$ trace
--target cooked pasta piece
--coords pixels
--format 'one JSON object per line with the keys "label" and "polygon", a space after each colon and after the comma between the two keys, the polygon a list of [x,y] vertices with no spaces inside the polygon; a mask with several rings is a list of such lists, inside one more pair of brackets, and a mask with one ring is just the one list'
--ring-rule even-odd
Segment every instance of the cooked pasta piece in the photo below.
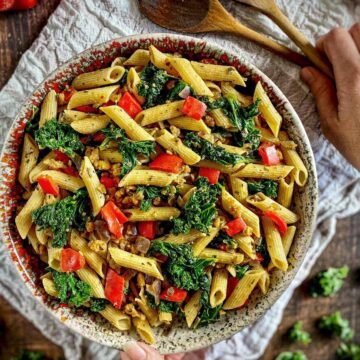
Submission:
{"label": "cooked pasta piece", "polygon": [[280,178],[284,178],[289,175],[292,170],[293,170],[293,166],[281,165],[277,165],[269,166],[257,164],[247,164],[243,166],[231,175],[235,177],[246,178],[257,178],[264,179],[279,180]]}
{"label": "cooked pasta piece", "polygon": [[200,258],[212,258],[214,259],[216,263],[229,264],[239,264],[243,262],[244,258],[243,254],[237,253],[230,253],[223,251],[209,248],[205,248],[199,255]]}
{"label": "cooked pasta piece", "polygon": [[81,269],[76,271],[77,276],[78,275],[81,280],[90,285],[92,291],[92,295],[97,298],[105,298],[105,295],[104,288],[102,284],[100,279],[93,269],[87,266],[86,266]]}
{"label": "cooked pasta piece", "polygon": [[37,180],[37,178],[40,173],[48,168],[47,162],[55,158],[55,153],[52,151],[44,157],[30,172],[29,175],[29,179],[32,184],[36,182]]}
{"label": "cooked pasta piece", "polygon": [[153,344],[155,342],[155,338],[151,328],[146,318],[133,318],[132,320],[135,328],[141,339],[145,341],[145,342],[149,344]]}
{"label": "cooked pasta piece", "polygon": [[131,171],[122,178],[119,184],[119,187],[134,185],[138,185],[157,186],[162,187],[170,185],[178,176],[175,174],[156,170],[144,169],[134,169]]}
{"label": "cooked pasta piece", "polygon": [[242,94],[235,89],[233,84],[229,82],[221,82],[221,90],[223,95],[225,96],[230,94],[236,97],[239,102],[242,106],[249,106],[253,101],[252,97],[245,95]]}
{"label": "cooked pasta piece", "polygon": [[158,68],[163,69],[168,73],[172,75],[178,76],[178,73],[172,65],[170,64],[168,56],[157,49],[152,45],[150,45],[149,50],[150,57],[150,61]]}
{"label": "cooked pasta piece", "polygon": [[131,69],[130,67],[127,77],[127,88],[128,86],[130,92],[134,95],[140,104],[142,104],[145,102],[145,98],[138,93],[138,86],[141,82],[140,76],[139,75],[133,66]]}
{"label": "cooked pasta piece", "polygon": [[272,132],[269,129],[261,127],[257,127],[257,128],[260,132],[261,136],[261,141],[264,142],[268,142],[273,143],[277,145],[280,144],[280,141],[278,137],[274,136]]}
{"label": "cooked pasta piece", "polygon": [[158,313],[155,309],[152,308],[148,305],[147,300],[144,294],[144,288],[142,288],[140,292],[139,296],[140,297],[135,299],[136,304],[138,305],[141,311],[146,317],[151,326],[156,327],[160,325],[160,323]]}
{"label": "cooked pasta piece", "polygon": [[171,243],[181,245],[179,244],[184,244],[197,240],[198,238],[205,237],[206,235],[195,229],[191,229],[188,234],[181,233],[177,235],[175,235],[171,233],[165,235],[161,237],[156,239],[157,240]]}
{"label": "cooked pasta piece", "polygon": [[214,227],[209,230],[209,234],[205,236],[200,237],[195,240],[192,246],[194,256],[198,256],[217,235],[219,232],[219,228]]}
{"label": "cooked pasta piece", "polygon": [[35,168],[39,154],[39,148],[32,137],[28,134],[24,134],[24,141],[22,149],[21,161],[19,170],[18,179],[19,183],[23,186],[23,188],[29,191],[31,190],[31,185],[29,176],[30,176],[31,171]]}
{"label": "cooked pasta piece", "polygon": [[86,185],[84,183],[80,178],[70,175],[66,174],[60,171],[52,170],[43,170],[45,171],[40,172],[37,178],[41,176],[49,176],[60,188],[73,192],[75,192]]}
{"label": "cooked pasta piece", "polygon": [[135,141],[153,141],[154,139],[148,132],[134,121],[121,107],[117,106],[108,106],[99,108],[107,115],[121,128],[125,131],[127,136],[131,139]]}
{"label": "cooked pasta piece", "polygon": [[105,115],[100,115],[98,116],[94,116],[86,118],[79,120],[72,121],[70,125],[73,129],[79,133],[87,135],[88,134],[93,134],[107,127],[110,121],[109,117]]}
{"label": "cooked pasta piece", "polygon": [[227,288],[228,272],[226,269],[216,269],[214,272],[211,284],[211,287],[209,299],[210,305],[213,307],[215,307],[222,304],[226,297],[227,292]]}
{"label": "cooked pasta piece", "polygon": [[39,226],[35,226],[35,231],[38,241],[43,245],[47,245],[47,244],[51,237],[47,234],[47,230],[41,230],[37,227]]}
{"label": "cooked pasta piece", "polygon": [[112,305],[107,305],[104,310],[100,311],[99,313],[106,319],[115,327],[119,330],[121,331],[125,331],[130,329],[131,327],[131,321],[130,317],[119,310],[115,309]]}
{"label": "cooked pasta piece", "polygon": [[128,66],[146,66],[150,60],[150,58],[149,51],[147,50],[142,49],[138,49],[125,61],[124,61],[123,65]]}
{"label": "cooked pasta piece", "polygon": [[287,271],[288,265],[281,238],[280,234],[276,226],[271,219],[264,216],[262,219],[262,223],[264,230],[265,237],[267,246],[271,260],[275,267],[283,271]]}
{"label": "cooked pasta piece", "polygon": [[99,255],[95,252],[89,248],[88,243],[76,230],[72,230],[70,238],[70,245],[73,249],[82,253],[85,258],[86,262],[101,278],[105,278],[106,265],[106,261]]}
{"label": "cooked pasta piece", "polygon": [[246,86],[245,81],[235,68],[232,66],[223,65],[207,64],[194,61],[191,61],[191,65],[199,76],[204,80],[221,81],[226,81],[231,82],[236,85]]}
{"label": "cooked pasta piece", "polygon": [[250,149],[246,146],[240,147],[229,145],[220,143],[217,145],[223,148],[228,152],[237,154],[242,155],[243,155],[248,152],[249,152]]}
{"label": "cooked pasta piece", "polygon": [[278,194],[277,198],[277,202],[283,206],[287,208],[289,208],[292,202],[293,193],[294,189],[294,180],[291,176],[288,182],[287,178],[279,180]]}
{"label": "cooked pasta piece", "polygon": [[128,221],[132,222],[141,221],[165,221],[170,220],[179,216],[181,212],[177,208],[173,207],[152,207],[147,211],[143,211],[139,209],[128,209],[124,210],[124,211],[128,218]]}
{"label": "cooked pasta piece", "polygon": [[81,164],[80,172],[79,172],[82,179],[87,189],[92,204],[93,214],[95,216],[98,214],[105,203],[105,198],[104,194],[100,191],[101,185],[99,179],[93,166],[88,157],[85,156]]}
{"label": "cooked pasta piece", "polygon": [[34,211],[42,206],[44,199],[44,194],[38,186],[32,193],[30,197],[27,201],[25,205],[18,214],[15,219],[15,223],[18,231],[22,239],[25,239],[31,227],[32,223],[32,214]]}
{"label": "cooked pasta piece", "polygon": [[184,161],[187,165],[192,165],[200,161],[201,157],[187,146],[185,146],[181,140],[173,135],[165,129],[161,129],[155,134],[155,138],[156,142],[160,144],[164,149],[170,150],[179,155]]}
{"label": "cooked pasta piece", "polygon": [[173,320],[172,313],[168,312],[165,312],[160,310],[159,313],[159,321],[160,319],[161,323],[170,324],[172,321]]}
{"label": "cooked pasta piece", "polygon": [[211,81],[205,81],[206,86],[210,89],[213,94],[214,97],[217,98],[221,96],[221,89],[215,82]]}
{"label": "cooked pasta piece", "polygon": [[70,110],[79,106],[97,104],[102,104],[109,101],[111,96],[113,92],[120,87],[116,85],[109,86],[86,90],[79,91],[73,94],[66,108]]}
{"label": "cooked pasta piece", "polygon": [[205,124],[203,120],[194,121],[194,119],[186,116],[180,116],[175,118],[167,120],[169,124],[175,126],[180,129],[182,129],[201,132],[208,134],[212,133],[211,132],[211,129]]}
{"label": "cooked pasta piece", "polygon": [[245,201],[248,196],[248,187],[247,182],[244,181],[239,178],[231,176],[230,175],[229,180],[232,192],[232,194],[236,200],[237,200],[242,203],[246,202]]}
{"label": "cooked pasta piece", "polygon": [[254,93],[254,102],[258,99],[260,100],[259,111],[274,135],[277,137],[279,133],[281,126],[282,122],[282,118],[272,103],[270,99],[264,89],[260,81],[259,81],[256,86]]}
{"label": "cooked pasta piece", "polygon": [[64,114],[63,119],[62,117],[64,123],[70,124],[75,121],[77,121],[89,118],[96,118],[100,116],[98,114],[88,113],[80,111],[74,110],[69,110],[65,109],[63,113]]}
{"label": "cooked pasta piece", "polygon": [[181,110],[184,104],[184,100],[176,101],[155,106],[142,111],[136,116],[135,121],[143,126],[145,126],[165,120],[167,120],[181,116],[183,114]]}
{"label": "cooked pasta piece", "polygon": [[256,265],[252,268],[257,270],[260,272],[259,277],[258,285],[262,293],[262,294],[266,294],[268,292],[270,285],[270,278],[269,274],[260,264],[256,263]]}
{"label": "cooked pasta piece", "polygon": [[262,193],[258,193],[248,197],[247,202],[253,206],[258,208],[263,211],[272,211],[282,217],[286,223],[291,224],[297,222],[299,219],[299,215],[284,207]]}
{"label": "cooked pasta piece", "polygon": [[169,63],[173,66],[183,80],[188,84],[189,84],[196,94],[197,95],[203,95],[212,97],[213,95],[210,89],[206,85],[205,83],[197,73],[192,66],[189,60],[182,58],[172,58],[168,58]]}
{"label": "cooked pasta piece", "polygon": [[36,254],[40,254],[39,247],[41,244],[37,237],[35,229],[35,226],[32,226],[29,231],[27,235],[28,239],[34,250]]}
{"label": "cooked pasta piece", "polygon": [[55,286],[55,284],[53,280],[48,278],[43,278],[42,281],[43,286],[46,293],[51,296],[54,297],[58,297],[59,295],[59,294]]}
{"label": "cooked pasta piece", "polygon": [[221,203],[225,211],[229,213],[235,218],[239,217],[241,216],[245,222],[252,230],[256,237],[260,237],[260,224],[259,217],[253,212],[247,208],[243,205],[237,200],[228,192],[223,188],[221,195]]}
{"label": "cooked pasta piece", "polygon": [[237,171],[242,164],[240,163],[233,165],[225,165],[209,160],[202,160],[192,166],[199,167],[205,167],[214,169],[218,170],[223,173],[228,174],[232,174]]}
{"label": "cooked pasta piece", "polygon": [[120,249],[116,248],[110,248],[109,251],[110,254],[115,263],[121,266],[141,272],[149,275],[161,280],[163,280],[163,277],[160,271],[156,260],[151,258],[142,257]]}
{"label": "cooked pasta piece", "polygon": [[210,111],[210,114],[214,119],[217,126],[222,127],[226,129],[232,128],[233,126],[232,122],[231,121],[228,116],[227,117],[221,109],[214,109]]}
{"label": "cooked pasta piece", "polygon": [[126,60],[126,58],[124,57],[118,57],[114,59],[111,64],[111,67],[118,66],[122,66]]}
{"label": "cooked pasta piece", "polygon": [[57,112],[57,96],[55,91],[54,90],[50,90],[43,100],[41,107],[40,114],[39,127],[43,127],[45,123],[50,120],[56,118]]}
{"label": "cooked pasta piece", "polygon": [[123,160],[121,153],[118,150],[114,149],[106,149],[104,150],[100,150],[99,155],[100,159],[109,161],[112,163],[121,163]]}
{"label": "cooked pasta piece", "polygon": [[202,292],[203,291],[199,290],[194,293],[186,304],[184,308],[184,312],[186,321],[189,328],[191,327],[200,310],[201,306],[200,304],[200,300]]}
{"label": "cooked pasta piece", "polygon": [[49,243],[49,245],[47,249],[48,255],[48,263],[49,267],[57,271],[61,272],[60,261],[62,248],[56,248],[52,246],[52,243]]}
{"label": "cooked pasta piece", "polygon": [[257,258],[255,246],[254,241],[254,239],[250,236],[239,234],[233,235],[233,239],[237,241],[238,246],[250,259],[254,260]]}
{"label": "cooked pasta piece", "polygon": [[[289,226],[286,232],[281,238],[282,243],[286,257],[288,256],[291,246],[293,242],[296,230],[296,227],[294,226]],[[274,263],[271,261],[268,267],[269,271],[270,270],[275,267]]]}

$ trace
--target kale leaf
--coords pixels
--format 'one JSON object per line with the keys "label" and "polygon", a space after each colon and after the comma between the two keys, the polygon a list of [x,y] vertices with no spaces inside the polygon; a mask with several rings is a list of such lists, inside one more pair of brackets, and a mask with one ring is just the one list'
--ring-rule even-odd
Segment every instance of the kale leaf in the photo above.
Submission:
{"label": "kale leaf", "polygon": [[265,267],[267,267],[269,264],[271,259],[268,251],[266,241],[263,239],[261,239],[259,245],[257,245],[256,249],[256,253],[262,257],[261,264]]}
{"label": "kale leaf", "polygon": [[120,175],[124,175],[131,171],[138,163],[137,154],[142,154],[149,157],[151,153],[155,151],[155,142],[151,141],[133,141],[128,139],[125,134],[124,130],[112,124],[101,132],[107,137],[100,146],[100,149],[104,149],[110,141],[115,141],[118,145],[118,149],[121,154],[123,159],[121,171]]}
{"label": "kale leaf", "polygon": [[47,268],[52,274],[56,290],[57,290],[59,294],[58,296],[61,302],[77,307],[82,306],[86,302],[90,300],[91,296],[91,289],[90,285],[75,277],[74,273],[68,272],[59,272],[51,268]]}
{"label": "kale leaf", "polygon": [[81,142],[78,134],[70,125],[61,123],[55,119],[51,119],[45,123],[42,127],[35,131],[35,142],[43,148],[48,148],[52,150],[60,150],[66,153],[67,155],[72,156],[78,151],[82,152],[84,150],[84,146]]}
{"label": "kale leaf", "polygon": [[261,179],[263,180],[255,181],[250,181],[246,184],[248,184],[248,190],[250,194],[254,194],[258,192],[262,192],[265,195],[273,199],[277,198],[278,192],[278,184],[275,180]]}
{"label": "kale leaf", "polygon": [[341,312],[337,311],[327,316],[323,316],[320,320],[318,324],[319,329],[324,330],[326,333],[333,334],[339,337],[343,340],[348,341],[352,339],[354,335],[353,330],[349,326],[349,321],[341,317]]}
{"label": "kale leaf", "polygon": [[185,137],[184,144],[189,147],[198,154],[204,159],[210,160],[225,165],[234,165],[241,161],[245,163],[250,162],[254,159],[245,157],[241,155],[229,152],[220,146],[214,145],[207,140],[201,138],[192,132],[188,132]]}
{"label": "kale leaf", "polygon": [[31,117],[26,124],[25,128],[25,132],[29,134],[33,137],[34,137],[35,132],[39,127],[39,122],[40,118],[39,107],[32,105],[32,115]]}
{"label": "kale leaf", "polygon": [[312,281],[310,287],[310,295],[315,298],[320,296],[325,297],[331,296],[340,290],[343,285],[343,280],[347,277],[349,270],[348,266],[344,266],[340,268],[334,268],[330,267],[330,268],[324,271],[318,273]]}
{"label": "kale leaf", "polygon": [[36,351],[32,351],[24,350],[19,356],[13,357],[9,360],[46,360],[47,358],[43,352]]}
{"label": "kale leaf", "polygon": [[143,109],[146,109],[165,102],[163,91],[166,83],[171,77],[167,74],[165,70],[159,69],[150,62],[142,71],[140,75],[141,81],[137,86],[138,94],[145,97],[145,103],[142,105]]}
{"label": "kale leaf", "polygon": [[127,82],[127,78],[129,70],[127,69],[125,69],[124,73],[119,82],[119,86],[121,87],[125,86]]}
{"label": "kale leaf", "polygon": [[301,351],[297,351],[293,352],[283,352],[278,355],[275,360],[306,360],[308,359],[306,355]]}
{"label": "kale leaf", "polygon": [[201,176],[195,183],[196,189],[184,207],[183,214],[179,217],[172,220],[173,224],[172,232],[175,234],[184,233],[188,233],[192,229],[196,229],[207,234],[209,233],[209,229],[217,213],[216,206],[216,202],[220,193],[220,188],[218,184],[210,185],[207,178]]}
{"label": "kale leaf", "polygon": [[175,313],[179,314],[181,311],[180,307],[181,303],[167,301],[165,300],[160,300],[159,309],[160,311],[170,313]]}
{"label": "kale leaf", "polygon": [[358,344],[352,343],[349,344],[341,343],[339,347],[336,352],[337,358],[337,359],[342,360],[360,360],[360,347]]}
{"label": "kale leaf", "polygon": [[236,276],[239,280],[244,277],[245,273],[252,268],[251,267],[250,265],[235,265]]}
{"label": "kale leaf", "polygon": [[164,197],[168,192],[169,191],[169,187],[165,187],[149,186],[137,186],[136,193],[142,193],[143,197],[141,201],[140,208],[140,210],[144,211],[148,211],[152,205],[152,201],[156,198],[160,197]]}
{"label": "kale leaf", "polygon": [[166,99],[172,101],[181,99],[180,95],[178,94],[188,86],[184,81],[180,80],[178,80],[175,84],[174,86],[169,92],[166,97]]}
{"label": "kale leaf", "polygon": [[106,299],[94,298],[92,298],[90,304],[90,310],[94,312],[98,312],[103,311],[110,302]]}
{"label": "kale leaf", "polygon": [[164,273],[172,285],[187,291],[203,289],[210,286],[209,284],[209,280],[205,273],[205,268],[213,263],[214,259],[201,259],[194,257],[191,245],[189,244],[184,244],[180,245],[168,243],[158,240],[154,240],[151,244],[148,254],[151,255],[159,253],[168,257],[167,261],[163,265]]}
{"label": "kale leaf", "polygon": [[224,232],[222,231],[220,231],[218,235],[208,244],[208,247],[218,249],[221,244],[225,244],[226,245],[230,248],[235,248],[237,247],[237,243],[236,240],[231,237]]}
{"label": "kale leaf", "polygon": [[211,324],[215,323],[219,318],[220,317],[220,313],[222,306],[222,304],[219,305],[215,307],[212,307],[208,305],[202,308],[199,315],[199,321],[196,325],[196,327],[202,327]]}
{"label": "kale leaf", "polygon": [[68,236],[74,226],[80,231],[84,230],[87,219],[88,207],[88,194],[86,189],[79,189],[73,196],[69,196],[55,203],[46,205],[34,211],[32,215],[33,222],[38,225],[41,230],[49,228],[51,229],[54,237],[52,243],[52,247],[62,247],[66,245],[68,240]]}
{"label": "kale leaf", "polygon": [[301,344],[307,345],[311,342],[311,338],[309,333],[301,329],[303,325],[302,321],[297,321],[289,331],[288,335],[290,340],[293,342],[303,343]]}

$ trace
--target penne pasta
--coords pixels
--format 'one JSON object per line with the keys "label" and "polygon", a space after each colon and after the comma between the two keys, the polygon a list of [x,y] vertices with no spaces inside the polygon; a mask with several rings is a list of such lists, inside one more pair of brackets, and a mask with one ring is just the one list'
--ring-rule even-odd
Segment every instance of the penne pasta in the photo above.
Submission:
{"label": "penne pasta", "polygon": [[105,115],[100,115],[96,117],[94,116],[90,117],[79,120],[72,121],[70,125],[74,130],[81,134],[93,134],[107,127],[110,121],[109,117]]}
{"label": "penne pasta", "polygon": [[92,295],[97,298],[105,298],[105,295],[104,288],[98,276],[94,270],[87,266],[86,266],[81,269],[76,271],[77,276],[78,275],[81,280],[90,285],[92,291]]}
{"label": "penne pasta", "polygon": [[181,212],[177,208],[171,207],[152,207],[147,211],[143,211],[139,209],[128,209],[124,210],[124,211],[128,218],[128,221],[132,222],[141,221],[165,221],[170,220],[179,216]]}
{"label": "penne pasta", "polygon": [[51,160],[55,158],[55,153],[52,151],[44,157],[30,172],[29,175],[29,179],[31,184],[35,183],[37,180],[38,175],[43,171],[47,169],[48,169],[48,165],[46,163]]}
{"label": "penne pasta", "polygon": [[188,243],[194,241],[198,240],[197,239],[205,237],[205,234],[204,234],[197,230],[193,229],[192,228],[188,234],[181,233],[177,235],[170,233],[162,237],[155,239],[157,240],[167,242],[174,244],[179,244],[177,245]]}
{"label": "penne pasta", "polygon": [[149,344],[153,344],[155,341],[154,335],[148,322],[146,319],[138,318],[133,318],[132,320],[135,328],[141,339],[145,341],[145,342]]}
{"label": "penne pasta", "polygon": [[98,312],[116,328],[121,331],[126,331],[130,329],[131,327],[131,322],[130,317],[126,315],[122,312],[121,311],[116,309],[112,306],[111,305],[107,305],[104,310]]}
{"label": "penne pasta", "polygon": [[21,184],[23,188],[29,191],[31,190],[30,173],[35,168],[39,154],[39,148],[32,137],[28,134],[24,134],[24,141],[22,150],[21,161],[19,170],[18,179],[19,183]]}
{"label": "penne pasta", "polygon": [[236,98],[242,106],[247,106],[251,105],[253,101],[252,97],[245,95],[242,94],[235,89],[233,84],[229,82],[221,82],[221,89],[222,93],[224,96],[228,95],[235,96]]}
{"label": "penne pasta", "polygon": [[227,289],[228,271],[225,269],[216,269],[214,272],[211,284],[211,288],[210,293],[209,300],[211,307],[215,307],[222,304],[226,297],[227,293]]}
{"label": "penne pasta", "polygon": [[281,165],[277,165],[269,166],[257,164],[246,164],[241,167],[235,172],[231,175],[235,177],[246,178],[255,178],[266,179],[277,180],[287,177],[293,169],[293,166]]}
{"label": "penne pasta", "polygon": [[[288,226],[286,233],[281,237],[282,244],[284,249],[284,254],[285,252],[286,258],[288,256],[291,246],[293,242],[296,230],[296,227],[294,226]],[[273,269],[275,266],[273,262],[271,261],[268,267],[269,270]]]}
{"label": "penne pasta", "polygon": [[257,258],[254,240],[251,236],[249,236],[241,234],[237,234],[233,236],[233,239],[237,241],[238,246],[250,259],[254,260]]}
{"label": "penne pasta", "polygon": [[186,321],[189,328],[191,327],[200,310],[201,306],[200,304],[200,300],[202,292],[199,290],[194,293],[186,304],[184,308],[184,312]]}
{"label": "penne pasta", "polygon": [[209,258],[214,259],[215,263],[230,264],[239,264],[243,262],[244,258],[243,254],[235,253],[229,253],[224,251],[212,249],[210,248],[205,248],[199,255],[200,258]]}
{"label": "penne pasta", "polygon": [[59,295],[58,291],[56,288],[53,280],[48,278],[43,278],[42,280],[42,284],[46,293],[51,296],[57,298]]}
{"label": "penne pasta", "polygon": [[277,201],[279,204],[287,208],[289,208],[292,202],[294,187],[294,180],[291,176],[288,182],[286,177],[279,180],[278,192]]}
{"label": "penne pasta", "polygon": [[192,246],[194,256],[198,256],[217,235],[219,232],[219,228],[217,228],[213,227],[215,228],[211,228],[209,232],[209,235],[198,237],[194,242]]}
{"label": "penne pasta", "polygon": [[223,173],[228,174],[232,174],[236,172],[242,164],[240,163],[233,165],[225,165],[209,160],[202,160],[192,166],[199,167],[205,167],[214,169],[218,170]]}
{"label": "penne pasta", "polygon": [[45,170],[41,172],[40,172],[37,178],[41,176],[49,176],[60,188],[73,192],[75,192],[86,185],[84,183],[80,178],[70,175],[66,174],[60,171],[52,170]]}
{"label": "penne pasta", "polygon": [[127,88],[128,86],[130,92],[134,95],[140,104],[142,104],[145,102],[145,98],[138,93],[138,86],[141,82],[140,76],[138,74],[134,67],[131,67],[129,70],[127,77]]}
{"label": "penne pasta", "polygon": [[149,50],[150,61],[158,68],[163,69],[168,73],[172,75],[178,76],[178,73],[169,61],[169,57],[168,56],[157,49],[152,45],[150,45]]}
{"label": "penne pasta", "polygon": [[103,160],[107,160],[111,162],[112,163],[121,163],[123,159],[121,154],[118,150],[114,149],[106,149],[104,150],[100,150],[99,155],[100,159]]}
{"label": "penne pasta", "polygon": [[178,176],[175,174],[165,172],[156,170],[144,169],[137,169],[135,168],[123,177],[119,183],[119,187],[134,185],[138,185],[157,186],[162,187],[170,185]]}
{"label": "penne pasta", "polygon": [[191,118],[186,116],[181,116],[167,120],[169,124],[175,126],[180,129],[184,129],[186,130],[202,132],[207,134],[211,134],[211,129],[205,124],[203,120],[193,121],[195,120]]}
{"label": "penne pasta", "polygon": [[247,202],[246,201],[247,196],[248,198],[248,187],[247,183],[239,178],[231,176],[229,176],[229,181],[231,188],[233,197],[241,203]]}
{"label": "penne pasta", "polygon": [[124,66],[146,66],[150,60],[150,55],[148,50],[140,49],[138,49],[125,61],[123,63]]}
{"label": "penne pasta", "polygon": [[43,100],[41,107],[40,114],[39,127],[43,127],[45,123],[50,120],[56,118],[57,114],[57,96],[55,91],[54,90],[50,90]]}
{"label": "penne pasta", "polygon": [[209,112],[210,114],[214,119],[217,126],[222,127],[226,129],[232,128],[233,126],[232,122],[231,121],[228,116],[227,117],[221,109],[214,109]]}

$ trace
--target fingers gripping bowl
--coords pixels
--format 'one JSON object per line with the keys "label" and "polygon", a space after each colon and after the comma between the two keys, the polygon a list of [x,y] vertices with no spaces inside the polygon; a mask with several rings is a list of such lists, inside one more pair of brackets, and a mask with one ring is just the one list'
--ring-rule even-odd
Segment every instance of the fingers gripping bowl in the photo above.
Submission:
{"label": "fingers gripping bowl", "polygon": [[[130,327],[131,322],[139,334],[163,353],[189,351],[212,344],[230,336],[258,319],[287,288],[301,264],[310,243],[316,214],[317,194],[316,171],[312,151],[302,124],[287,99],[267,77],[242,57],[200,40],[184,36],[158,34],[133,36],[102,44],[78,55],[49,76],[26,102],[11,128],[3,149],[1,167],[2,235],[12,259],[33,295],[56,317],[72,329],[100,343],[118,348],[138,335]],[[197,286],[182,283],[168,266],[173,251],[185,252],[185,262],[191,258],[200,265],[202,279]],[[59,211],[64,201],[75,204],[68,229],[46,216],[45,208]],[[200,224],[192,220],[194,202],[201,209],[201,202],[212,207]],[[41,104],[40,130],[27,126],[27,134],[24,139],[25,127]],[[31,208],[30,224],[26,210],[17,214],[30,196],[40,203]],[[163,308],[159,309],[158,293],[151,299],[155,280],[160,283]],[[158,94],[148,91],[154,77],[163,84]],[[201,299],[200,309],[193,317],[187,306]],[[94,76],[80,74],[111,67],[113,71]],[[142,256],[153,237],[162,239],[152,242],[147,258]],[[148,314],[142,303],[156,300]],[[124,289],[125,294],[111,291],[111,283]],[[166,108],[154,115],[150,112],[159,104]],[[77,290],[60,286],[70,281]],[[138,153],[135,158],[123,149],[130,149]],[[36,163],[50,154],[41,168]],[[64,135],[71,132],[71,140],[64,143]],[[61,137],[49,143],[48,139],[60,133]],[[172,312],[161,311],[170,303]],[[148,64],[150,51],[155,66]],[[151,197],[150,188],[161,193]],[[94,94],[93,88],[107,89]],[[213,67],[214,63],[233,67]],[[67,87],[75,79],[72,92]],[[149,259],[148,264],[141,264],[141,259]],[[114,215],[119,226],[110,221]],[[203,190],[209,197],[200,197]]]}

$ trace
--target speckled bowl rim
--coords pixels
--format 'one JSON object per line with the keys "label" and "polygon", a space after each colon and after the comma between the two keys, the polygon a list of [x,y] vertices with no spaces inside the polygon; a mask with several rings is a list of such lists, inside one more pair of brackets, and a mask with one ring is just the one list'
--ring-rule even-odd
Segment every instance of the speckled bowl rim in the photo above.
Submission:
{"label": "speckled bowl rim", "polygon": [[9,251],[12,260],[20,275],[33,295],[53,316],[71,329],[88,338],[99,343],[121,349],[124,344],[134,338],[139,339],[134,333],[121,333],[94,315],[88,314],[84,317],[65,308],[59,307],[58,302],[48,298],[34,280],[28,254],[24,254],[19,236],[14,233],[14,225],[11,221],[17,201],[14,194],[15,164],[18,159],[12,138],[19,135],[16,145],[20,146],[25,119],[29,118],[29,110],[32,106],[35,95],[42,98],[48,89],[47,83],[57,79],[57,75],[83,59],[90,58],[95,54],[118,44],[128,44],[135,49],[137,45],[143,48],[153,43],[167,47],[186,46],[188,53],[195,52],[200,48],[208,54],[222,54],[220,58],[224,63],[230,63],[237,67],[239,71],[261,80],[270,93],[270,97],[284,118],[290,136],[298,143],[299,151],[309,171],[309,179],[307,185],[299,191],[296,197],[296,206],[303,215],[296,238],[289,255],[289,271],[285,274],[276,271],[271,275],[273,284],[267,295],[263,296],[258,294],[252,297],[248,306],[241,310],[228,312],[216,323],[195,331],[187,329],[185,324],[178,324],[167,334],[161,335],[162,330],[156,329],[157,342],[153,345],[162,353],[172,353],[197,350],[228,338],[258,320],[278,299],[288,287],[299,269],[309,247],[316,220],[318,191],[315,161],[311,146],[302,123],[289,101],[276,85],[262,72],[244,58],[209,41],[193,37],[175,34],[156,33],[127,36],[108,41],[88,49],[70,59],[48,76],[26,100],[11,126],[7,135],[1,152],[0,177],[0,196],[4,206],[0,209],[2,238]]}

